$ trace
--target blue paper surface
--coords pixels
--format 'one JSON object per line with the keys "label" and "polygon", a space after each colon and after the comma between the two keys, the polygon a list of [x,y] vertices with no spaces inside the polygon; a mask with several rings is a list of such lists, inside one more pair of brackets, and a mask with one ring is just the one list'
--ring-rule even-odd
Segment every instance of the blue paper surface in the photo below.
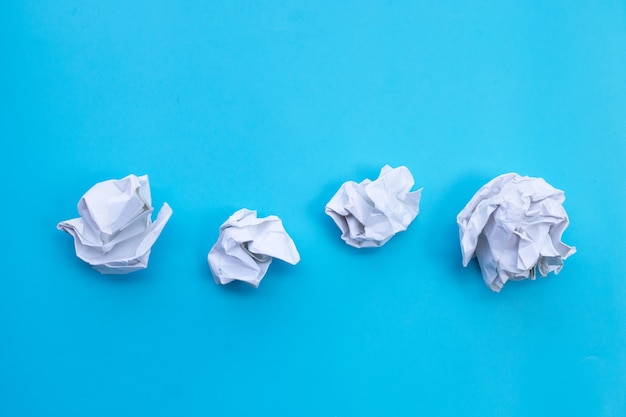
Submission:
{"label": "blue paper surface", "polygon": [[[626,152],[626,9],[623,1],[399,2],[313,2],[19,1],[0,2],[0,172],[3,178],[0,295],[0,416],[237,416],[241,415],[302,416],[626,416],[626,237],[624,170]],[[572,221],[563,240],[579,249],[557,277],[507,284],[499,295],[485,287],[475,262],[462,269],[455,217],[479,187],[505,171],[540,177],[566,193],[565,207]],[[154,206],[168,202],[175,212],[153,249],[148,269],[123,277],[102,276],[74,256],[71,238],[55,229],[56,222],[77,216],[76,203],[93,183],[130,174],[149,174]],[[420,213],[410,227],[379,249],[359,250],[345,245],[323,206],[345,180],[373,179],[384,164],[408,166],[423,191]],[[244,285],[215,286],[205,259],[223,221],[242,206],[281,217],[303,259],[295,267],[276,261],[257,290]]]}

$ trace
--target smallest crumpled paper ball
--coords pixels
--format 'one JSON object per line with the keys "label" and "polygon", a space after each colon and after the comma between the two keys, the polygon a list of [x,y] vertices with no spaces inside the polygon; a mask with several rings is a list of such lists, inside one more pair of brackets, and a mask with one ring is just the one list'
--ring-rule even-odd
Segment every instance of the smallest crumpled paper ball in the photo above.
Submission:
{"label": "smallest crumpled paper ball", "polygon": [[576,252],[576,249],[561,242],[562,234],[570,222],[563,205],[565,199],[563,191],[554,188],[543,179],[521,176],[515,173],[508,173],[495,178],[482,187],[473,197],[457,217],[464,267],[468,264],[473,257],[477,257],[484,281],[494,292],[499,292],[508,280],[535,279],[537,269],[543,277],[550,272],[557,274],[562,268],[565,259]]}
{"label": "smallest crumpled paper ball", "polygon": [[85,193],[78,203],[79,218],[60,222],[57,227],[73,236],[77,256],[102,274],[125,274],[146,268],[152,247],[172,214],[172,210],[167,203],[164,203],[154,223],[150,220],[154,209],[151,204],[151,196],[148,175],[138,176],[131,175],[119,180],[108,180],[96,184]]}
{"label": "smallest crumpled paper ball", "polygon": [[343,233],[341,237],[348,245],[358,248],[382,246],[397,233],[405,230],[418,214],[422,188],[414,192],[410,191],[414,184],[414,179],[408,168],[403,165],[395,169],[386,164],[381,170],[379,177],[373,181],[366,179],[359,183],[352,181],[345,182],[327,204],[324,212],[331,217]]}
{"label": "smallest crumpled paper ball", "polygon": [[284,228],[281,220],[276,216],[270,216],[263,218],[257,218],[257,211],[243,208],[239,210],[232,215],[221,225],[218,239],[208,254],[208,263],[216,284],[227,284],[235,280],[245,281],[256,288],[265,275],[274,257],[293,265],[299,262],[300,256],[293,241]]}

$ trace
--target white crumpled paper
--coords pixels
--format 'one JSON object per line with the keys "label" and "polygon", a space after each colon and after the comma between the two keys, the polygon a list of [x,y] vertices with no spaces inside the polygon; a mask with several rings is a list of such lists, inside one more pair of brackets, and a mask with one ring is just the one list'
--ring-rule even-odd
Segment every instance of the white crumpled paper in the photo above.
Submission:
{"label": "white crumpled paper", "polygon": [[138,177],[132,174],[122,179],[104,181],[96,184],[85,193],[78,203],[78,211],[81,217],[61,222],[57,226],[58,230],[63,230],[74,237],[76,256],[90,264],[98,271],[104,274],[123,274],[146,268],[152,246],[173,212],[168,204],[164,203],[154,223],[150,220],[154,209],[151,204],[151,196],[148,175]]}
{"label": "white crumpled paper", "polygon": [[216,284],[227,284],[235,280],[244,281],[257,288],[269,267],[274,257],[294,265],[299,262],[300,256],[293,241],[284,228],[281,220],[276,216],[270,216],[263,218],[257,218],[257,211],[245,209],[239,210],[229,217],[227,221],[221,225],[219,238],[208,254],[208,262]]}
{"label": "white crumpled paper", "polygon": [[561,242],[561,237],[569,222],[567,214],[562,205],[565,199],[563,191],[554,188],[541,178],[523,177],[514,173],[508,173],[497,177],[482,187],[459,214],[457,220],[460,230],[460,237],[463,259],[463,266],[467,266],[471,259],[476,255],[485,282],[492,290],[498,292],[508,280],[535,279],[537,268],[542,276],[546,276],[549,272],[559,273],[563,265],[563,261],[577,250]]}
{"label": "white crumpled paper", "polygon": [[414,179],[407,167],[401,166],[395,169],[386,164],[381,170],[379,177],[373,181],[366,179],[360,183],[352,181],[345,182],[326,205],[325,211],[335,222],[342,232],[341,238],[349,245],[357,248],[370,247],[379,247],[386,243],[394,234],[405,230],[418,214],[422,188],[414,192],[410,191],[414,184]]}

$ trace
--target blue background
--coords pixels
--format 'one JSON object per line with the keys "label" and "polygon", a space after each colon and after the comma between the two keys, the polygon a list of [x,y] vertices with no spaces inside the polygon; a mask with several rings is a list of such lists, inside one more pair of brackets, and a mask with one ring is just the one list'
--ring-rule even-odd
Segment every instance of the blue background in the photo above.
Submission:
{"label": "blue background", "polygon": [[[503,1],[325,2],[5,1],[0,4],[0,173],[3,179],[0,293],[0,416],[237,416],[241,415],[304,416],[552,416],[626,416],[626,235],[624,173],[626,158],[626,4],[622,1]],[[462,269],[455,216],[479,187],[500,173],[511,172],[542,177],[566,193],[571,224],[563,239],[579,249],[557,277],[507,284],[499,295],[485,287],[476,263]],[[153,249],[149,269],[125,277],[101,276],[75,257],[70,237],[54,228],[58,221],[76,217],[77,200],[94,182],[149,173],[155,207],[167,201],[175,212]],[[378,250],[358,250],[345,245],[323,207],[343,181],[375,178],[383,164],[408,166],[423,191],[421,213],[412,225]],[[215,286],[205,260],[221,223],[241,206],[280,216],[303,257],[296,267],[275,261],[258,290],[245,285]]]}

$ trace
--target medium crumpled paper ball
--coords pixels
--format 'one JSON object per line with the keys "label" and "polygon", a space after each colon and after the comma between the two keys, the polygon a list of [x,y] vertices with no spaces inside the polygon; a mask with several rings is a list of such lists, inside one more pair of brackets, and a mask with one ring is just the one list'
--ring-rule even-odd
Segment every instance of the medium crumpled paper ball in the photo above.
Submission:
{"label": "medium crumpled paper ball", "polygon": [[151,248],[173,212],[168,204],[164,203],[154,223],[150,220],[154,209],[151,204],[150,186],[147,174],[138,177],[132,174],[122,179],[104,181],[96,184],[85,193],[78,203],[78,210],[80,217],[58,223],[57,228],[66,232],[74,237],[76,255],[102,274],[124,274],[147,268]]}
{"label": "medium crumpled paper ball", "polygon": [[422,188],[414,192],[410,191],[414,184],[414,179],[407,167],[401,166],[395,169],[386,164],[381,170],[379,177],[373,181],[366,179],[360,183],[349,181],[345,182],[327,204],[324,212],[331,217],[343,233],[341,237],[348,245],[358,248],[382,246],[397,233],[405,230],[418,214]]}
{"label": "medium crumpled paper ball", "polygon": [[227,284],[235,280],[245,281],[256,288],[265,275],[274,257],[293,265],[299,262],[300,256],[293,241],[284,228],[281,220],[276,216],[270,216],[263,218],[257,218],[257,211],[245,209],[239,210],[232,215],[221,225],[218,239],[208,254],[208,263],[216,284]]}
{"label": "medium crumpled paper ball", "polygon": [[576,249],[561,242],[562,234],[570,222],[562,204],[565,200],[564,193],[548,184],[544,179],[521,176],[515,173],[508,173],[495,178],[481,188],[457,216],[464,267],[475,256],[478,260],[484,281],[494,292],[499,292],[508,280],[535,279],[537,269],[542,277],[551,272],[558,274],[562,267],[565,259],[575,253]]}

